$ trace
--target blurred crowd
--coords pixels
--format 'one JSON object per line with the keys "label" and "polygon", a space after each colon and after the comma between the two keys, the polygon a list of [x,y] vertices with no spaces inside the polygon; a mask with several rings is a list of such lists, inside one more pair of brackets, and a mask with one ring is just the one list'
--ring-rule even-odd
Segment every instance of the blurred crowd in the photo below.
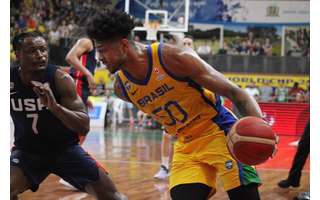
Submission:
{"label": "blurred crowd", "polygon": [[[37,30],[45,34],[48,38],[49,44],[64,47],[72,43],[72,38],[79,37],[79,34],[84,33],[83,28],[87,20],[96,10],[114,7],[115,0],[13,0],[11,3],[10,33],[11,37],[20,32]],[[280,55],[274,52],[275,48],[279,48],[274,46],[274,37],[270,37],[266,34],[262,34],[258,37],[257,31],[248,31],[245,37],[236,36],[225,40],[222,48],[215,49],[214,45],[215,41],[209,39],[205,40],[194,38],[197,53],[204,55],[220,54],[237,55],[264,56]],[[310,30],[306,28],[298,29],[287,29],[285,41],[286,41],[285,56],[309,56],[310,52]],[[11,53],[11,59],[14,59],[14,55]]]}
{"label": "blurred crowd", "polygon": [[246,88],[243,88],[259,102],[287,102],[304,103],[309,103],[310,99],[310,88],[309,86],[306,90],[301,87],[300,87],[298,82],[295,82],[292,87],[286,87],[284,83],[280,83],[278,87],[272,87],[269,82],[265,82],[263,86],[259,87],[258,87],[253,83],[248,84]]}
{"label": "blurred crowd", "polygon": [[12,0],[10,6],[11,15],[10,20],[10,34],[11,38],[18,33],[26,31],[32,31],[36,30],[44,34],[48,39],[50,44],[57,45],[66,46],[69,39],[71,39],[75,33],[79,34],[80,30],[90,16],[97,10],[102,8],[100,4],[108,5],[112,3],[106,0],[105,0]]}
{"label": "blurred crowd", "polygon": [[[225,41],[223,51],[224,49],[226,54],[235,55],[241,55],[262,56],[272,56],[273,54],[272,49],[273,47],[269,38],[255,38],[253,33],[249,32],[247,38],[243,39],[241,39],[238,37],[228,43],[226,43]],[[221,51],[220,49],[220,53],[224,53]]]}

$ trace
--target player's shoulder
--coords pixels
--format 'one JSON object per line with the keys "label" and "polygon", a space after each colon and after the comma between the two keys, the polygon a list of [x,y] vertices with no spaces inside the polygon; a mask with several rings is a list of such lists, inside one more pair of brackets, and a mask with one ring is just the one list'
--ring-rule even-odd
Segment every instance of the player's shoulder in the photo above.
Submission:
{"label": "player's shoulder", "polygon": [[164,59],[169,60],[176,61],[180,59],[184,60],[186,57],[191,56],[195,56],[197,55],[195,51],[190,48],[185,47],[183,46],[170,44],[164,43],[162,44],[161,45],[161,53],[164,58]]}
{"label": "player's shoulder", "polygon": [[80,46],[89,50],[90,50],[94,47],[93,42],[91,39],[84,37],[79,39],[78,39],[76,44],[79,46]]}
{"label": "player's shoulder", "polygon": [[86,37],[82,37],[78,39],[78,42],[87,42],[92,43],[92,40]]}
{"label": "player's shoulder", "polygon": [[167,44],[163,44],[163,46],[161,50],[161,60],[165,67],[167,72],[173,77],[176,77],[176,79],[185,79],[191,74],[190,70],[193,70],[194,66],[194,60],[198,60],[198,58],[196,54],[192,52],[191,53],[192,49],[187,49],[183,47],[179,47],[175,45]]}
{"label": "player's shoulder", "polygon": [[60,81],[63,80],[72,81],[73,83],[73,79],[70,74],[63,70],[62,68],[58,67],[56,71],[55,76],[56,80]]}
{"label": "player's shoulder", "polygon": [[76,94],[75,84],[74,79],[70,76],[71,75],[60,68],[59,68],[56,70],[54,84],[57,91],[61,96],[68,96]]}

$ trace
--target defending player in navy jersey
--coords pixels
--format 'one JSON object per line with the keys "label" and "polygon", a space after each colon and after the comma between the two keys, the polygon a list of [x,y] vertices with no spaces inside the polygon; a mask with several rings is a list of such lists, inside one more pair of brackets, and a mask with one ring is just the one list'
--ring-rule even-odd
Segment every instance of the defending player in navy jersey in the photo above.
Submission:
{"label": "defending player in navy jersey", "polygon": [[48,46],[43,36],[37,32],[26,32],[16,36],[13,41],[14,50],[18,60],[18,65],[12,68],[10,72],[10,113],[14,123],[15,128],[14,135],[14,146],[11,153],[10,160],[10,195],[11,199],[17,199],[19,194],[29,189],[36,191],[41,183],[51,172],[66,180],[79,190],[84,191],[94,196],[98,199],[125,199],[125,197],[119,193],[109,176],[97,165],[96,161],[85,152],[82,147],[78,145],[79,140],[78,133],[87,134],[89,130],[89,119],[84,105],[80,98],[76,92],[75,85],[71,77],[57,67],[52,65],[48,65]]}

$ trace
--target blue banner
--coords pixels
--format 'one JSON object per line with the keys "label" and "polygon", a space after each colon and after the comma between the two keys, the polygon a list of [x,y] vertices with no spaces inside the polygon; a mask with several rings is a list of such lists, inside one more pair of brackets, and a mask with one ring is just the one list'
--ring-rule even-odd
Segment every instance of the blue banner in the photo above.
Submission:
{"label": "blue banner", "polygon": [[[303,24],[310,23],[310,1],[282,1],[254,0],[249,1],[237,0],[190,0],[189,19],[189,23],[228,24],[232,24],[237,23],[241,24],[246,23],[259,23],[282,24],[297,24],[301,23]],[[168,10],[170,16],[181,4],[182,0],[173,1],[171,0],[162,0],[158,1],[150,0],[130,0],[129,13],[134,13],[134,16],[140,18],[144,18],[146,9],[159,9],[160,1],[163,9]],[[124,10],[125,2],[126,1],[122,0],[117,3],[116,8],[119,9]],[[173,16],[177,17],[182,15],[176,14]],[[184,9],[179,10],[179,12],[183,13]]]}

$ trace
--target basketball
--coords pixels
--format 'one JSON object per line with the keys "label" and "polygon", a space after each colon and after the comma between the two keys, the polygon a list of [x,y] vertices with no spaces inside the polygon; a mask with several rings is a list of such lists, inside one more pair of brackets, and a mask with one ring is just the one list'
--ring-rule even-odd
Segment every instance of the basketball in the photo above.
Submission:
{"label": "basketball", "polygon": [[227,137],[227,145],[229,150],[231,154],[234,158],[242,163],[249,165],[257,165],[263,163],[271,157],[276,147],[277,138],[270,125],[262,119],[257,117],[253,117],[249,116],[241,119],[234,124],[231,129]]}

